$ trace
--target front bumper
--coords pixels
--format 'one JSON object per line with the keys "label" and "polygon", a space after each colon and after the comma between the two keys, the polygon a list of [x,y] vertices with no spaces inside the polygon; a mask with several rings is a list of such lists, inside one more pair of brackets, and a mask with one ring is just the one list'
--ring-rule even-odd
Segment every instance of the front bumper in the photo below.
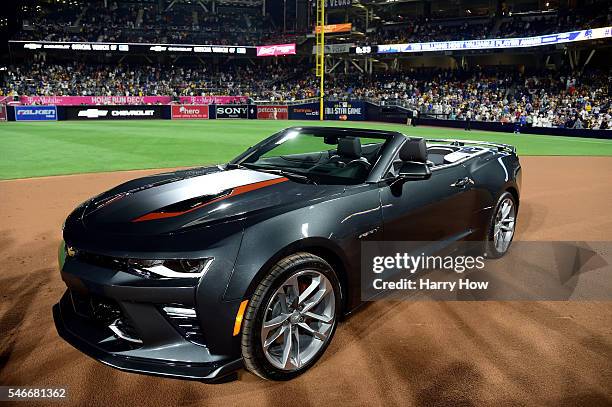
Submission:
{"label": "front bumper", "polygon": [[143,374],[184,379],[215,382],[243,367],[242,358],[226,362],[194,363],[135,357],[104,351],[71,331],[71,316],[65,316],[66,312],[62,313],[62,302],[53,306],[53,314],[55,325],[59,335],[70,344],[80,351],[104,364],[124,371]]}
{"label": "front bumper", "polygon": [[[77,349],[103,363],[121,370],[138,373],[203,381],[222,381],[224,377],[243,367],[239,352],[214,352],[215,344],[206,341],[218,341],[219,332],[212,332],[209,336],[203,328],[202,339],[194,342],[163,310],[163,305],[182,306],[197,309],[197,287],[180,280],[148,280],[123,272],[84,263],[76,259],[69,259],[62,263],[61,275],[68,288],[59,302],[53,308],[54,321],[59,335]],[[110,326],[119,319],[127,326],[129,335],[119,335]],[[225,302],[226,315],[232,315],[234,304]],[[235,342],[237,338],[228,331],[226,342]],[[197,328],[201,329],[200,321],[206,322],[208,318],[197,318]],[[234,321],[218,321],[222,328]],[[210,326],[205,324],[207,330],[211,331]]]}

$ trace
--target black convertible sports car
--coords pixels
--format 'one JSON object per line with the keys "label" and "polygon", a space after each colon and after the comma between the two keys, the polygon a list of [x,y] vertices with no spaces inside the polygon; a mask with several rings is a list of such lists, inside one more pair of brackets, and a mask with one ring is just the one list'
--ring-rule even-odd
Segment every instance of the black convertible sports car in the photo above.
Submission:
{"label": "black convertible sports car", "polygon": [[520,165],[513,147],[503,144],[411,138],[397,132],[341,128],[301,127],[285,129],[252,147],[226,165],[172,172],[131,180],[83,203],[66,218],[59,255],[62,278],[69,287],[53,311],[58,333],[76,348],[108,365],[127,371],[209,381],[222,380],[243,366],[266,379],[285,380],[297,376],[313,365],[329,345],[339,319],[363,303],[360,294],[360,245],[363,240],[422,241],[482,240],[490,257],[503,256],[512,241],[519,201]]}

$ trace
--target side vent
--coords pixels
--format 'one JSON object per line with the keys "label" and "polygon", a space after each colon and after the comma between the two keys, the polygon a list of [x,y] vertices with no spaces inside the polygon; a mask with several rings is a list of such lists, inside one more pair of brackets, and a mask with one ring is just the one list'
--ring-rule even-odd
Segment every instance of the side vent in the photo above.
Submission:
{"label": "side vent", "polygon": [[171,323],[179,332],[183,336],[188,340],[199,345],[205,346],[204,336],[199,323],[195,309],[187,307],[183,305],[175,304],[162,306],[162,310]]}

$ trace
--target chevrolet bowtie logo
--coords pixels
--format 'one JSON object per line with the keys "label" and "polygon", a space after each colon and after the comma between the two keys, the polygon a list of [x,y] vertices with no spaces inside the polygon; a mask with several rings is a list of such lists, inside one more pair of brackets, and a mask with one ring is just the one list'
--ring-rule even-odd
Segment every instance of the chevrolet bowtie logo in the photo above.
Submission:
{"label": "chevrolet bowtie logo", "polygon": [[103,117],[107,116],[108,112],[108,110],[103,110],[93,108],[84,110],[78,112],[78,117],[95,118]]}

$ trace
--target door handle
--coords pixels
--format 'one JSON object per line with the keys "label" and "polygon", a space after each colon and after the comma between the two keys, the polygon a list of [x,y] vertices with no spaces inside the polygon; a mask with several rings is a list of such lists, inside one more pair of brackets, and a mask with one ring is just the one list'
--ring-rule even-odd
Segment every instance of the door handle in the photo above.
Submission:
{"label": "door handle", "polygon": [[474,182],[471,178],[467,177],[465,177],[458,180],[454,183],[450,185],[452,187],[463,188],[467,186],[468,185],[472,185],[475,183]]}

